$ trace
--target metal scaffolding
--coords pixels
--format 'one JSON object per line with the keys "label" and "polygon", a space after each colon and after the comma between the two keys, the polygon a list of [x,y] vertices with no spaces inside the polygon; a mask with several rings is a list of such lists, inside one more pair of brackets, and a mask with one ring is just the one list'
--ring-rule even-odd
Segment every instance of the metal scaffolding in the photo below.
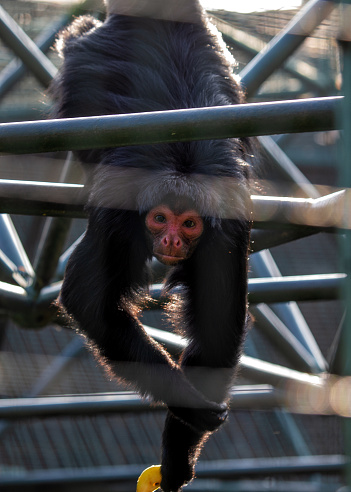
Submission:
{"label": "metal scaffolding", "polygon": [[[241,490],[239,485],[229,489],[229,479],[249,474],[253,476],[304,473],[346,472],[346,483],[351,487],[350,457],[351,453],[351,413],[341,414],[337,405],[326,404],[317,408],[300,405],[301,392],[329,402],[331,392],[335,395],[343,377],[351,375],[350,359],[347,352],[351,342],[351,314],[346,309],[330,368],[296,302],[306,300],[318,301],[343,298],[346,306],[351,305],[351,217],[350,208],[351,168],[350,164],[351,146],[351,0],[345,0],[342,6],[327,0],[310,0],[284,29],[258,52],[256,40],[217,18],[214,23],[223,30],[225,41],[256,55],[240,73],[248,96],[252,98],[270,75],[282,66],[314,90],[314,98],[266,102],[256,102],[235,106],[57,120],[6,122],[0,124],[0,152],[4,154],[22,154],[232,137],[260,136],[260,143],[275,170],[298,190],[298,198],[252,195],[254,225],[251,264],[254,277],[249,280],[249,301],[258,326],[288,360],[294,369],[244,355],[240,363],[240,374],[252,384],[233,388],[231,409],[269,409],[280,412],[296,449],[307,449],[307,445],[287,412],[343,415],[345,422],[345,456],[297,456],[278,460],[234,460],[200,463],[197,473],[200,479],[215,478],[228,480],[211,485],[211,490]],[[59,294],[65,266],[75,243],[65,247],[71,222],[74,218],[85,218],[84,206],[85,198],[84,185],[72,181],[72,156],[69,152],[59,182],[0,179],[0,314],[25,327],[42,327],[53,321],[63,323],[52,304]],[[0,434],[15,421],[31,417],[47,418],[60,415],[92,415],[109,413],[144,412],[149,409],[148,402],[131,393],[102,394],[85,396],[40,397],[44,389],[83,349],[83,341],[77,338],[47,369],[30,393],[19,399],[7,398],[0,399]],[[270,135],[328,131],[343,130],[343,156],[340,168],[340,189],[321,196],[318,190],[306,179]],[[95,2],[84,2],[53,25],[34,43],[4,9],[0,6],[0,37],[21,61],[13,61],[0,74],[0,99],[10,92],[14,84],[29,70],[44,87],[48,86],[57,69],[44,53],[49,49],[58,30],[75,15],[95,8]],[[320,84],[317,78],[308,78],[289,58],[335,8],[343,9],[339,40],[343,53],[343,94],[324,92],[332,85]],[[342,272],[297,276],[282,276],[268,248],[319,233],[338,233],[343,261]],[[31,472],[16,476],[0,475],[0,485],[8,488],[56,484],[133,481],[141,470],[139,465],[130,465],[75,471],[68,469]],[[35,261],[30,261],[10,214],[48,216]],[[148,333],[165,346],[176,356],[187,342],[176,335],[146,325]],[[150,291],[155,301],[153,308],[161,306],[168,301],[161,294],[161,285],[155,284]],[[337,380],[329,372],[337,367],[339,371]],[[323,485],[312,490],[337,490]],[[296,487],[303,491],[306,484]],[[163,410],[155,406],[152,411]]]}

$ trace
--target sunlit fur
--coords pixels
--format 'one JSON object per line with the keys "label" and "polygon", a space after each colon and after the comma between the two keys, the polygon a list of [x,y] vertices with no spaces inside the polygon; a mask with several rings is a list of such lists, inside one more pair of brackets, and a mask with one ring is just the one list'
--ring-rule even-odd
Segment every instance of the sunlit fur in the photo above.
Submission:
{"label": "sunlit fur", "polygon": [[[87,207],[89,220],[86,234],[73,253],[67,266],[59,302],[94,347],[100,361],[108,366],[110,373],[131,383],[142,394],[164,402],[169,408],[163,436],[162,469],[162,489],[166,492],[176,492],[193,477],[195,463],[205,439],[227,418],[226,401],[242,346],[247,318],[247,260],[250,226],[249,174],[252,150],[248,139],[230,139],[77,151],[77,155],[88,168],[90,191]],[[107,3],[109,15],[103,24],[88,16],[79,18],[60,35],[57,45],[64,62],[51,90],[56,101],[53,116],[66,118],[106,114],[132,113],[243,103],[243,95],[237,80],[232,74],[233,66],[214,30],[210,26],[196,0],[160,1],[159,20],[152,17],[156,3],[137,0],[115,0]],[[153,252],[147,237],[145,218],[149,210],[163,203],[171,194],[177,203],[190,204],[202,218],[203,230],[194,250],[189,257],[172,268],[166,282],[169,289],[180,285],[181,309],[171,308],[174,320],[190,342],[178,362],[173,361],[167,352],[145,333],[133,307],[140,297],[140,290],[148,285],[147,263]]]}

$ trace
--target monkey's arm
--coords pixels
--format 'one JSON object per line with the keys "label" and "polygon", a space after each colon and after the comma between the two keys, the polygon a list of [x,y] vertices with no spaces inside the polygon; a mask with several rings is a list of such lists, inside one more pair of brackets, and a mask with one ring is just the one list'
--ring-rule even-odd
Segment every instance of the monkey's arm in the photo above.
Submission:
{"label": "monkey's arm", "polygon": [[[182,282],[187,285],[187,294],[184,308],[187,316],[188,335],[191,342],[184,352],[182,360],[182,367],[189,380],[208,399],[219,402],[225,401],[232,382],[241,347],[243,342],[247,319],[247,254],[249,235],[249,224],[237,221],[223,221],[221,230],[214,230],[205,238],[188,263],[185,270],[179,273]],[[161,485],[164,492],[177,491],[194,477],[194,467],[203,444],[209,436],[208,432],[189,428],[169,413],[166,422],[163,438],[162,479]],[[174,277],[169,281],[176,283],[178,278]],[[180,416],[188,410],[180,409]]]}
{"label": "monkey's arm", "polygon": [[73,253],[67,266],[60,297],[60,301],[67,313],[73,317],[82,331],[92,343],[99,355],[100,360],[105,363],[112,373],[132,384],[141,393],[175,408],[174,415],[182,413],[178,409],[191,408],[195,409],[182,417],[188,424],[200,429],[215,429],[226,416],[226,406],[208,401],[190,384],[180,367],[174,363],[166,351],[145,333],[140,323],[133,314],[131,303],[133,296],[144,282],[145,262],[149,254],[146,249],[140,215],[136,212],[108,210],[96,210],[90,214],[89,225],[86,235]]}

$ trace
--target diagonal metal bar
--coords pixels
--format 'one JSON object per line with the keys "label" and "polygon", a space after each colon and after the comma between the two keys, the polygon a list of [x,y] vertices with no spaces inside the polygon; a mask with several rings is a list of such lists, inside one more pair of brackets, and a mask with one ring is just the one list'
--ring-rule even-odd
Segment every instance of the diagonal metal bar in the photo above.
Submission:
{"label": "diagonal metal bar", "polygon": [[[38,397],[39,395],[44,393],[59,377],[61,377],[78,355],[85,350],[85,345],[82,337],[76,336],[71,342],[67,344],[60,354],[53,359],[52,363],[48,365],[38,377],[34,385],[25,397],[26,399]],[[0,420],[0,436],[13,424],[8,420]]]}
{"label": "diagonal metal bar", "polygon": [[[333,86],[332,81],[310,64],[300,60],[293,60],[291,59],[282,65],[283,70],[302,82],[310,90],[316,91],[320,95],[325,95],[329,93]],[[216,16],[211,15],[211,20],[222,34],[224,40],[228,45],[238,47],[245,52],[255,56],[267,48],[267,43],[255,36],[237,28]]]}
{"label": "diagonal metal bar", "polygon": [[32,72],[41,83],[46,87],[49,85],[58,70],[42,52],[38,47],[24,32],[5,10],[0,5],[0,36],[3,40],[15,53]]}
{"label": "diagonal metal bar", "polygon": [[83,233],[79,238],[77,238],[74,242],[60,257],[58,262],[56,271],[55,276],[55,280],[60,280],[63,278],[67,263],[69,259],[69,258],[76,247],[82,239],[84,235]]}
{"label": "diagonal metal bar", "polygon": [[321,370],[315,359],[311,354],[281,320],[270,307],[262,303],[260,303],[255,306],[250,306],[250,311],[253,316],[255,321],[255,325],[257,324],[262,332],[266,334],[272,342],[286,357],[293,365],[295,369],[302,371],[315,373]]}
{"label": "diagonal metal bar", "polygon": [[[0,73],[0,99],[2,99],[7,93],[11,91],[16,83],[24,76],[27,71],[26,65],[21,61],[17,59],[13,59]],[[58,32],[68,21],[70,17],[65,15],[58,21],[53,22],[45,31],[41,33],[35,41],[35,43],[38,47],[40,51],[45,52],[51,47]]]}
{"label": "diagonal metal bar", "polygon": [[[55,21],[36,38],[35,43],[41,52],[47,52],[53,43],[57,34],[62,27],[68,23],[72,16],[77,16],[84,12],[88,8],[93,6],[96,2],[95,0],[86,0],[73,7],[69,13],[65,14],[57,21]],[[27,71],[27,67],[22,61],[14,59],[0,72],[0,99],[4,97],[9,91],[13,89],[14,84],[20,80]]]}
{"label": "diagonal metal bar", "polygon": [[[69,231],[71,226],[71,220],[67,218],[57,217],[48,217],[46,221],[38,246],[37,253],[34,266],[35,270],[35,276],[32,288],[33,294],[38,294],[42,287],[48,284],[53,277],[56,271],[57,265]],[[72,173],[72,162],[73,156],[70,151],[63,167],[60,178],[60,183],[70,181]]]}
{"label": "diagonal metal bar", "polygon": [[336,2],[328,0],[310,0],[287,26],[250,62],[246,66],[240,73],[242,83],[246,90],[248,96],[253,95],[264,81],[278,68],[284,63],[287,59],[328,15],[332,12],[336,5]]}
{"label": "diagonal metal bar", "polygon": [[24,288],[28,287],[28,280],[24,278],[23,273],[19,271],[15,264],[10,260],[4,252],[0,248],[0,279],[11,284],[15,282],[18,285]]}
{"label": "diagonal metal bar", "polygon": [[[13,266],[11,268],[19,285],[25,286],[23,284],[24,282],[27,287],[31,282],[34,275],[34,271],[15,228],[10,216],[6,214],[0,214],[0,248]],[[9,267],[10,263],[6,262]],[[18,279],[22,276],[22,280]]]}
{"label": "diagonal metal bar", "polygon": [[[271,308],[288,327],[292,333],[309,352],[313,356],[320,371],[324,372],[327,368],[326,361],[319,348],[314,337],[311,332],[307,323],[295,301],[299,300],[291,296],[290,300],[286,298],[287,304],[276,304],[278,299],[273,299]],[[250,259],[252,263],[253,269],[257,275],[264,277],[278,278],[283,278],[270,252],[267,250],[256,255],[252,255]]]}
{"label": "diagonal metal bar", "polygon": [[320,195],[314,186],[297,167],[287,155],[271,137],[265,136],[260,136],[258,139],[260,144],[264,150],[269,156],[271,160],[275,165],[283,178],[296,184],[306,197],[313,198],[318,198]]}

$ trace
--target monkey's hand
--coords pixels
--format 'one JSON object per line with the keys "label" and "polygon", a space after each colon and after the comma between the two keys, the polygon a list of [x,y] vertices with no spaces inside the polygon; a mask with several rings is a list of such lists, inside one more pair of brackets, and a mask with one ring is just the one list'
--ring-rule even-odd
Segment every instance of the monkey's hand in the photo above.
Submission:
{"label": "monkey's hand", "polygon": [[195,408],[179,407],[173,406],[169,407],[170,412],[177,418],[198,432],[207,432],[205,431],[213,432],[224,423],[228,416],[228,408],[226,403],[216,404],[218,403],[211,402],[211,406],[207,408]]}

